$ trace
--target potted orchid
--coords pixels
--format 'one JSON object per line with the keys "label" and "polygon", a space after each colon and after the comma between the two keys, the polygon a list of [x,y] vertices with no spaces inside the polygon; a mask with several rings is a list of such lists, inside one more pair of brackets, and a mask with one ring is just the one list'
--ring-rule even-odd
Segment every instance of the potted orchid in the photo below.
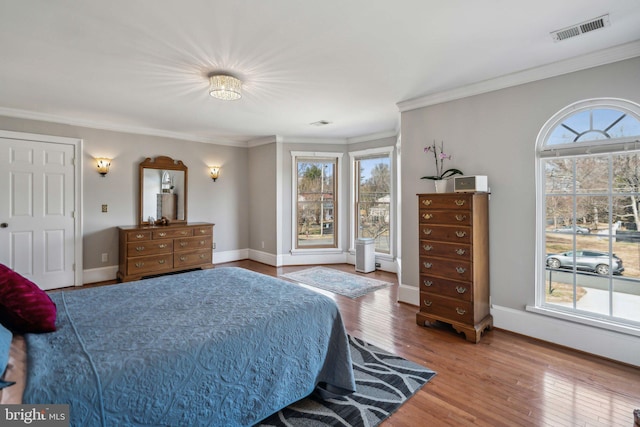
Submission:
{"label": "potted orchid", "polygon": [[461,170],[454,168],[444,170],[444,160],[451,160],[452,155],[444,153],[443,145],[443,141],[441,142],[440,147],[437,147],[434,139],[433,145],[424,147],[424,153],[433,153],[435,161],[436,171],[436,175],[428,176],[424,176],[420,179],[427,179],[434,180],[437,192],[444,192],[446,180],[455,175],[464,175]]}

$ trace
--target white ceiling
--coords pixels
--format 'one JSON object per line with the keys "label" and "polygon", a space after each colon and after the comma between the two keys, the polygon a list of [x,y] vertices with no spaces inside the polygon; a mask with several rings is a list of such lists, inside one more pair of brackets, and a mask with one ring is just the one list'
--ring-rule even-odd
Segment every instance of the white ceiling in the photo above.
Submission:
{"label": "white ceiling", "polygon": [[[391,135],[399,129],[399,103],[448,92],[481,82],[586,55],[599,54],[640,39],[640,0],[543,0],[529,1],[497,0],[332,0],[312,1],[290,0],[147,0],[0,0],[0,115],[24,117],[110,129],[179,137],[207,142],[244,145],[249,141],[276,136],[285,140],[351,140],[370,135]],[[242,100],[222,101],[208,96],[208,73],[219,70],[230,72],[245,81]],[[555,44],[548,33],[609,13],[612,26]],[[321,127],[309,124],[323,119],[332,123]]]}

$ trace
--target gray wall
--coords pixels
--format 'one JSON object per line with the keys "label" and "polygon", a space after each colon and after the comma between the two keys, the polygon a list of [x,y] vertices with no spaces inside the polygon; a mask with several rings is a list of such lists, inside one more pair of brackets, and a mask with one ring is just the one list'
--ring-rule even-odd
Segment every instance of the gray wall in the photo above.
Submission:
{"label": "gray wall", "polygon": [[276,227],[278,206],[276,194],[277,188],[276,182],[277,176],[276,142],[250,148],[248,158],[250,182],[248,196],[250,201],[249,224],[249,249],[272,254],[277,254],[277,234]]}
{"label": "gray wall", "polygon": [[[491,299],[493,305],[505,308],[504,312],[523,313],[526,305],[534,305],[535,241],[535,146],[538,133],[548,119],[564,107],[581,100],[600,97],[624,98],[640,104],[640,57],[497,91],[409,111],[402,113],[402,195],[403,200],[402,221],[402,285],[417,290],[418,280],[417,193],[433,191],[433,182],[418,179],[433,170],[433,159],[423,153],[423,147],[435,140],[444,140],[447,151],[454,155],[448,166],[460,168],[467,174],[487,175],[491,189],[490,210],[490,249]],[[573,344],[568,340],[562,344],[578,347],[590,340],[597,343],[596,335],[590,335]],[[559,329],[567,327],[558,320],[549,329]],[[499,326],[514,330],[515,324]],[[522,325],[523,329],[535,326],[528,320],[529,325]],[[640,363],[637,354],[632,362]],[[418,295],[406,291],[404,295]],[[585,350],[593,352],[586,344]],[[632,341],[638,345],[637,337]]]}
{"label": "gray wall", "polygon": [[[84,270],[118,265],[118,243],[117,226],[136,224],[138,199],[138,164],[147,157],[166,156],[181,160],[189,168],[188,185],[188,221],[193,222],[215,222],[214,239],[217,246],[216,251],[230,251],[247,248],[249,200],[246,196],[248,185],[247,149],[166,138],[93,129],[67,125],[5,117],[0,117],[0,129],[14,131],[77,138],[83,139],[83,256]],[[103,178],[96,172],[95,157],[112,157],[112,163],[109,174]],[[214,184],[208,173],[208,165],[221,165],[220,177]],[[101,253],[107,253],[109,261],[104,264],[101,260]],[[108,213],[101,213],[101,204],[108,204]]]}

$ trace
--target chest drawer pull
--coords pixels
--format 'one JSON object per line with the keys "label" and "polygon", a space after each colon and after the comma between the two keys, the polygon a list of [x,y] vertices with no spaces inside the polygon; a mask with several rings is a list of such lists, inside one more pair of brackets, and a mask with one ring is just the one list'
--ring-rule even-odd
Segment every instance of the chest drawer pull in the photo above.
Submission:
{"label": "chest drawer pull", "polygon": [[159,259],[161,260],[158,260],[159,265],[160,264],[163,264],[167,261],[163,259]]}
{"label": "chest drawer pull", "polygon": [[433,264],[429,262],[423,262],[424,267],[428,269],[432,268]]}
{"label": "chest drawer pull", "polygon": [[427,213],[423,214],[422,217],[426,220],[428,220],[432,218],[433,216],[433,214]]}
{"label": "chest drawer pull", "polygon": [[426,300],[423,301],[423,302],[426,307],[430,307],[432,305],[432,301]]}
{"label": "chest drawer pull", "polygon": [[203,245],[205,245],[206,241],[205,240],[202,240],[198,243],[202,246]]}
{"label": "chest drawer pull", "polygon": [[456,249],[455,253],[462,256],[463,255],[466,253],[466,250],[461,248],[457,249]]}
{"label": "chest drawer pull", "polygon": [[203,259],[207,256],[204,254],[200,254],[199,258],[200,257],[202,259]]}
{"label": "chest drawer pull", "polygon": [[183,231],[182,230],[181,235],[185,236],[189,233],[187,231]]}
{"label": "chest drawer pull", "polygon": [[164,237],[168,234],[165,232],[160,232],[159,235],[160,237]]}
{"label": "chest drawer pull", "polygon": [[430,199],[426,199],[422,200],[422,203],[427,206],[430,206],[432,204],[432,200]]}
{"label": "chest drawer pull", "polygon": [[166,248],[168,245],[166,244],[159,244],[158,247],[162,249]]}
{"label": "chest drawer pull", "polygon": [[467,288],[462,286],[456,286],[456,291],[460,294],[464,294],[467,290]]}
{"label": "chest drawer pull", "polygon": [[432,229],[423,229],[423,233],[426,235],[430,235],[432,233]]}
{"label": "chest drawer pull", "polygon": [[459,221],[464,221],[466,219],[466,215],[458,214],[456,215],[455,216],[456,220]]}
{"label": "chest drawer pull", "polygon": [[138,234],[135,236],[137,239],[141,239],[145,237],[145,235],[143,234]]}
{"label": "chest drawer pull", "polygon": [[456,310],[457,314],[462,315],[464,315],[466,312],[467,311],[461,308],[457,307],[456,306]]}
{"label": "chest drawer pull", "polygon": [[182,261],[186,261],[187,257],[185,256],[181,256],[180,259]]}
{"label": "chest drawer pull", "polygon": [[188,242],[180,242],[180,246],[183,247],[187,246],[188,244]]}
{"label": "chest drawer pull", "polygon": [[462,267],[456,267],[456,271],[460,274],[464,274],[466,272],[466,268]]}
{"label": "chest drawer pull", "polygon": [[423,245],[423,249],[426,251],[431,251],[433,248],[433,246],[428,244],[424,244],[426,245]]}
{"label": "chest drawer pull", "polygon": [[136,262],[135,265],[138,268],[140,268],[144,266],[144,262]]}
{"label": "chest drawer pull", "polygon": [[458,206],[463,206],[465,204],[465,200],[463,200],[457,199],[459,200],[455,200],[455,204]]}
{"label": "chest drawer pull", "polygon": [[199,230],[201,234],[205,234],[207,231],[203,229],[201,229]]}
{"label": "chest drawer pull", "polygon": [[427,280],[423,280],[423,284],[428,287],[431,287],[433,285],[433,281]]}
{"label": "chest drawer pull", "polygon": [[464,231],[456,231],[455,233],[457,237],[462,238],[466,236],[466,232]]}
{"label": "chest drawer pull", "polygon": [[140,252],[144,250],[146,248],[143,246],[139,246],[135,248],[136,250],[136,251]]}

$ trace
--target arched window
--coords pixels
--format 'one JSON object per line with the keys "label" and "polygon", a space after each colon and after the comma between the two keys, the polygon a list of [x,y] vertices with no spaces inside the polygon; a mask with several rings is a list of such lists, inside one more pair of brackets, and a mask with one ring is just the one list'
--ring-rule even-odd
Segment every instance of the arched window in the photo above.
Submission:
{"label": "arched window", "polygon": [[640,335],[640,105],[619,99],[597,99],[580,102],[566,107],[549,120],[542,129],[537,139],[537,248],[536,309],[554,315]]}

